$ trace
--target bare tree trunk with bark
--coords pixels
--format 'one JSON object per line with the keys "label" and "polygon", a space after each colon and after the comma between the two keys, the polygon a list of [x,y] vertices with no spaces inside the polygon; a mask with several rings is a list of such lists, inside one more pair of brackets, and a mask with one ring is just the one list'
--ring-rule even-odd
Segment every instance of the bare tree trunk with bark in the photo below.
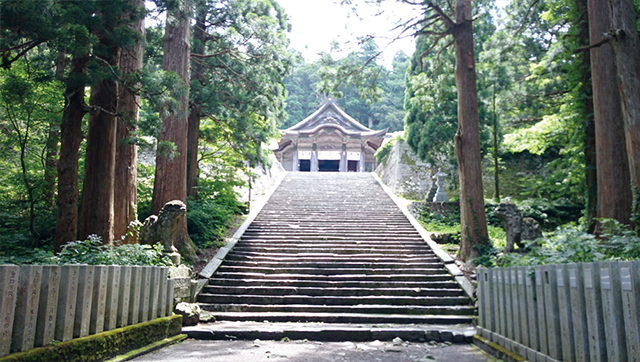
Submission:
{"label": "bare tree trunk with bark", "polygon": [[[585,158],[585,177],[587,192],[587,199],[586,212],[588,232],[592,233],[594,231],[597,217],[597,195],[598,197],[597,176],[596,139],[594,113],[593,94],[591,76],[591,59],[589,51],[580,53],[580,69],[583,94],[583,106],[585,130],[584,148]],[[578,13],[578,29],[579,27],[578,40],[580,46],[588,46],[590,39],[589,32],[588,9],[587,0],[576,0],[576,9]]]}
{"label": "bare tree trunk with bark", "polygon": [[60,251],[63,245],[70,241],[77,240],[79,190],[78,189],[78,169],[79,147],[83,139],[82,120],[87,111],[84,99],[86,65],[88,60],[88,54],[73,55],[71,63],[70,73],[65,92],[65,106],[60,127],[61,131],[60,157],[58,164],[58,192],[56,225],[54,246],[56,251]]}
{"label": "bare tree trunk with bark", "polygon": [[461,259],[467,261],[477,258],[480,254],[482,248],[489,245],[484,204],[479,133],[479,120],[474,53],[473,32],[471,0],[456,0],[456,22],[453,33],[456,50],[456,56],[455,79],[457,88],[458,112],[458,130],[455,136],[455,146],[458,163],[460,195],[461,225],[461,246],[459,254]]}
{"label": "bare tree trunk with bark", "polygon": [[[187,157],[188,101],[190,42],[190,0],[180,0],[168,8],[164,40],[163,70],[176,72],[184,83],[187,90],[173,96],[178,100],[180,109],[175,113],[163,118],[163,130],[158,139],[159,146],[156,158],[156,167],[151,214],[158,214],[161,208],[168,202],[174,200],[179,200],[186,203],[187,179],[186,161]],[[185,260],[195,259],[197,249],[189,237],[185,219],[179,224],[180,231],[173,243]],[[160,147],[163,142],[172,142],[175,146],[175,151],[170,154]]]}
{"label": "bare tree trunk with bark", "polygon": [[118,64],[120,53],[120,48],[107,38],[106,34],[100,34],[100,46],[96,55],[106,63],[102,65],[107,76],[97,84],[92,87],[90,101],[92,111],[89,120],[89,124],[85,162],[85,174],[82,197],[82,207],[79,228],[79,239],[85,239],[88,235],[95,234],[101,237],[104,244],[113,244],[115,156],[115,149],[117,122],[116,113],[118,109],[118,84],[116,78],[110,74]]}
{"label": "bare tree trunk with bark", "polygon": [[[198,199],[198,157],[199,135],[201,115],[201,107],[195,99],[191,105],[188,121],[187,162],[187,195],[194,199]],[[206,5],[201,1],[199,1],[196,8],[196,21],[194,29],[193,40],[194,45],[192,51],[193,54],[203,55],[206,41]],[[191,63],[192,65],[191,82],[195,81],[199,82],[204,79],[202,63],[202,59],[195,57]]]}
{"label": "bare tree trunk with bark", "polygon": [[[137,83],[119,87],[118,114],[116,141],[116,153],[114,195],[114,237],[126,244],[133,244],[137,242],[137,237],[134,230],[129,228],[131,222],[137,219],[137,146],[130,141],[131,135],[137,128],[139,112],[140,95],[131,89],[137,88],[141,85]],[[120,55],[119,65],[125,81],[135,79],[142,68],[145,45],[144,37],[145,35],[144,18],[142,16],[131,25],[131,29],[135,32],[138,38],[136,44],[130,49],[123,49]],[[132,0],[132,5],[138,9],[144,9],[144,0]]]}
{"label": "bare tree trunk with bark", "polygon": [[[631,208],[631,193],[629,169],[626,149],[622,146],[625,142],[625,136],[620,98],[616,76],[613,50],[610,43],[590,49],[592,73],[595,133],[596,139],[596,153],[598,200],[597,217],[602,218],[611,218],[625,224],[629,223]],[[608,17],[602,15],[608,13],[607,3],[600,0],[588,0],[589,24],[590,41],[592,44],[601,40],[603,35],[611,29],[611,24]]]}
{"label": "bare tree trunk with bark", "polygon": [[[611,30],[608,35],[612,44],[616,71],[616,78],[620,94],[620,100],[623,118],[627,152],[633,197],[636,206],[632,213],[640,213],[640,41],[637,30],[635,9],[633,0],[608,0]],[[604,18],[603,13],[593,13]]]}
{"label": "bare tree trunk with bark", "polygon": [[[59,150],[60,132],[60,123],[56,120],[52,120],[49,125],[49,129],[46,144],[45,167],[43,191],[44,193],[43,197],[46,205],[49,209],[53,210],[55,205],[55,198]],[[55,79],[59,80],[63,80],[66,60],[66,52],[63,50],[58,52],[56,63]]]}

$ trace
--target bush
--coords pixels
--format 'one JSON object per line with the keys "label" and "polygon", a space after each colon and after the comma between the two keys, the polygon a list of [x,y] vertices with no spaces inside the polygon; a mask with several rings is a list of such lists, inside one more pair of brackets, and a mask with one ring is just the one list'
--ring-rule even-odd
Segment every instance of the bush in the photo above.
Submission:
{"label": "bush", "polygon": [[169,257],[163,254],[163,246],[159,243],[152,246],[148,245],[135,244],[115,245],[102,244],[101,238],[95,235],[90,235],[87,240],[70,242],[64,245],[62,250],[58,255],[54,255],[52,251],[45,251],[37,248],[28,253],[17,254],[0,258],[0,264],[78,264],[101,265],[128,265],[151,266],[171,266],[173,265]]}
{"label": "bush", "polygon": [[159,243],[152,246],[139,244],[110,245],[101,243],[101,238],[95,235],[90,235],[87,240],[67,243],[59,254],[51,257],[51,261],[57,264],[78,264],[101,265],[129,265],[152,266],[169,266],[173,265],[169,257],[163,254],[163,246]]}
{"label": "bush", "polygon": [[224,190],[208,197],[206,194],[201,194],[200,200],[188,200],[187,225],[189,234],[193,242],[200,248],[221,247],[224,243],[223,238],[227,227],[236,214],[241,214],[245,209],[244,205],[238,202],[236,197],[236,193],[228,189],[222,189]]}

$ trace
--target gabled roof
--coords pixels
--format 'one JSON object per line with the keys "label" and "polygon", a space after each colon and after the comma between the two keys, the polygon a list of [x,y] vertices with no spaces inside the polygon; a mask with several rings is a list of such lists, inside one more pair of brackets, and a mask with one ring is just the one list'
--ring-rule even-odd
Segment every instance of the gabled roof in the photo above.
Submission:
{"label": "gabled roof", "polygon": [[336,129],[346,135],[353,136],[359,136],[362,138],[375,138],[382,137],[386,134],[387,129],[377,131],[368,128],[358,122],[341,109],[332,98],[328,98],[323,101],[318,110],[302,121],[295,125],[287,129],[281,131],[283,137],[288,138],[294,138],[301,135],[313,135],[326,128],[331,128]]}

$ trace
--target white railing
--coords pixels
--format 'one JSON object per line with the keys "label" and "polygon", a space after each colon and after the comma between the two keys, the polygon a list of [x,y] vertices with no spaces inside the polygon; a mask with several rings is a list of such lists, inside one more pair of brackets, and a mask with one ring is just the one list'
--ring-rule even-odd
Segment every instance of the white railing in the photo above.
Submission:
{"label": "white railing", "polygon": [[160,317],[171,315],[173,310],[173,279],[167,279],[168,267],[133,266],[47,265],[0,265],[0,357],[10,353],[26,351],[35,347],[46,346],[55,340],[65,341],[151,320]]}
{"label": "white railing", "polygon": [[478,268],[478,334],[487,341],[494,342],[506,349],[532,361],[640,361],[640,266],[640,262],[599,262],[591,263],[535,266],[537,267]]}

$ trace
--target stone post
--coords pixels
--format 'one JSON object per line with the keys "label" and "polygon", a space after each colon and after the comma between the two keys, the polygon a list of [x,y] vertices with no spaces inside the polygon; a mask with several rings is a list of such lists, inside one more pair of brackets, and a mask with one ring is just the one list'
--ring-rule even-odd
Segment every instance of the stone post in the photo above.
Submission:
{"label": "stone post", "polygon": [[142,269],[142,278],[140,287],[141,289],[140,303],[139,312],[139,322],[145,322],[149,320],[150,295],[151,289],[151,271],[152,267],[148,266],[144,266]]}
{"label": "stone post", "polygon": [[365,168],[366,164],[365,165],[366,160],[365,155],[365,147],[363,144],[361,147],[360,160],[358,166],[358,172],[365,172]]}
{"label": "stone post", "polygon": [[167,315],[169,316],[173,315],[174,301],[174,280],[173,278],[169,278],[168,280],[167,278],[167,297],[166,301]]}
{"label": "stone post", "polygon": [[602,305],[600,283],[600,271],[597,263],[586,263],[582,265],[584,277],[585,308],[587,315],[587,322],[589,342],[589,352],[592,361],[607,361],[606,348],[606,341],[602,311]]}
{"label": "stone post", "polygon": [[13,334],[11,348],[11,352],[19,352],[31,350],[34,346],[39,299],[42,277],[43,267],[39,265],[24,265],[20,267],[18,282],[17,298],[13,329]]}
{"label": "stone post", "polygon": [[627,361],[627,351],[625,329],[623,317],[623,308],[621,296],[621,288],[620,273],[617,262],[600,262],[600,282],[602,301],[604,327],[606,339],[607,353],[609,361]]}
{"label": "stone post", "polygon": [[570,283],[566,265],[557,265],[556,270],[558,305],[560,324],[562,352],[563,360],[571,361],[575,361],[575,340],[573,330],[573,321],[570,294]]}
{"label": "stone post", "polygon": [[442,169],[440,168],[439,168],[437,173],[431,178],[436,179],[436,184],[437,188],[436,193],[432,201],[435,202],[448,202],[449,198],[444,189],[445,182],[444,180],[446,176],[449,176],[440,170]]}
{"label": "stone post", "polygon": [[526,346],[529,346],[529,336],[527,304],[526,291],[525,282],[526,284],[526,272],[524,267],[516,267],[515,269],[517,281],[516,286],[518,292],[517,297],[519,312],[516,318],[519,318],[519,332],[520,340],[519,342]]}
{"label": "stone post", "polygon": [[585,361],[590,361],[589,340],[589,332],[587,324],[587,318],[585,300],[584,276],[581,264],[567,264],[566,268],[568,273],[573,331],[575,346],[575,360],[580,362]]}
{"label": "stone post", "polygon": [[0,349],[0,357],[4,356],[10,353],[16,304],[19,275],[20,267],[13,265],[1,265],[0,268]]}
{"label": "stone post", "polygon": [[78,290],[79,265],[65,265],[61,267],[60,278],[62,282],[59,287],[58,296],[58,307],[57,312],[55,334],[54,338],[59,341],[67,341],[73,338],[73,331],[75,319]]}
{"label": "stone post", "polygon": [[535,270],[536,306],[537,311],[538,333],[538,350],[543,354],[548,354],[547,333],[546,313],[545,306],[545,296],[544,291],[542,267],[537,265],[534,270]]}
{"label": "stone post", "polygon": [[158,284],[160,285],[160,289],[158,307],[159,311],[157,317],[163,317],[167,316],[168,311],[167,310],[166,302],[167,296],[167,286],[168,268],[163,266],[160,270],[160,278]]}
{"label": "stone post", "polygon": [[47,265],[43,266],[43,270],[38,310],[38,314],[35,341],[35,347],[45,346],[54,340],[58,303],[58,298],[60,279],[60,266]]}
{"label": "stone post", "polygon": [[492,291],[493,297],[492,312],[494,316],[494,323],[493,327],[492,332],[500,333],[502,329],[502,324],[500,303],[501,298],[500,295],[500,290],[498,278],[499,272],[500,271],[496,268],[492,269],[491,268]]}
{"label": "stone post", "polygon": [[150,294],[149,296],[148,319],[151,320],[155,319],[157,317],[159,304],[160,274],[160,267],[152,267],[151,270]]}
{"label": "stone post", "polygon": [[117,312],[117,322],[116,327],[123,327],[129,325],[129,314],[130,306],[131,288],[132,266],[121,266],[119,289],[119,296]]}
{"label": "stone post", "polygon": [[116,328],[117,324],[118,311],[118,307],[120,296],[120,290],[121,272],[122,266],[117,266],[113,265],[108,267],[107,289],[104,328],[105,332]]}
{"label": "stone post", "polygon": [[636,262],[618,262],[619,269],[623,316],[625,323],[625,332],[627,344],[628,361],[640,361],[640,294],[640,263]]}
{"label": "stone post", "polygon": [[512,284],[510,272],[511,272],[511,268],[503,268],[504,288],[504,302],[506,321],[505,325],[506,327],[506,332],[504,336],[511,340],[515,340],[514,335],[515,319],[515,315],[512,300]]}
{"label": "stone post", "polygon": [[547,354],[551,357],[557,360],[562,360],[562,350],[560,320],[558,306],[558,295],[556,271],[556,267],[551,265],[542,266],[544,294],[544,308],[546,315],[546,322],[547,344],[548,350]]}
{"label": "stone post", "polygon": [[128,315],[129,324],[136,324],[140,322],[140,304],[141,296],[143,267],[139,266],[133,266],[131,273],[131,284],[129,302],[129,317]]}
{"label": "stone post", "polygon": [[103,265],[99,265],[95,267],[93,286],[93,291],[90,323],[89,334],[96,334],[104,331],[105,312],[107,301],[107,288],[108,266]]}
{"label": "stone post", "polygon": [[526,295],[526,304],[527,308],[526,310],[528,330],[529,330],[528,337],[528,346],[532,349],[537,351],[539,347],[539,329],[537,311],[537,301],[536,294],[537,290],[535,286],[535,278],[527,274],[526,269],[524,272]]}
{"label": "stone post", "polygon": [[88,336],[89,332],[92,305],[94,270],[95,266],[83,265],[79,265],[78,284],[78,290],[76,302],[76,311],[73,336],[75,338]]}

